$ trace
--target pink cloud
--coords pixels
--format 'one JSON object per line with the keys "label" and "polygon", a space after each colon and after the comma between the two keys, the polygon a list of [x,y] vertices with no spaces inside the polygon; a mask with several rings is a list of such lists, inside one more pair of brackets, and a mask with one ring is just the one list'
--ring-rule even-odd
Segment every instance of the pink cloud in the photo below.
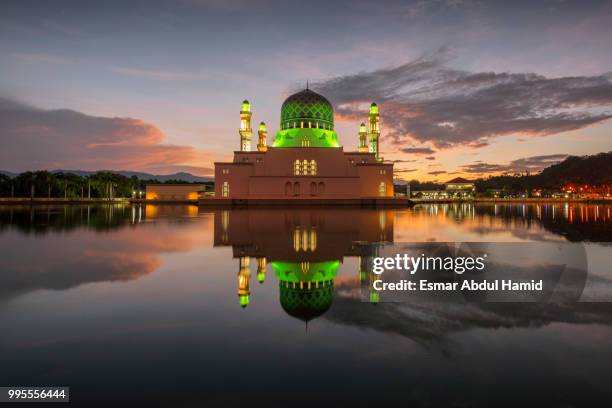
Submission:
{"label": "pink cloud", "polygon": [[0,161],[4,170],[21,171],[35,169],[54,169],[58,168],[88,170],[98,170],[102,169],[159,172],[187,171],[199,175],[207,175],[213,173],[204,160],[206,155],[189,146],[164,144],[165,135],[159,128],[142,120],[131,118],[114,118],[90,116],[73,110],[41,110],[0,98],[0,139],[3,148],[0,152]]}

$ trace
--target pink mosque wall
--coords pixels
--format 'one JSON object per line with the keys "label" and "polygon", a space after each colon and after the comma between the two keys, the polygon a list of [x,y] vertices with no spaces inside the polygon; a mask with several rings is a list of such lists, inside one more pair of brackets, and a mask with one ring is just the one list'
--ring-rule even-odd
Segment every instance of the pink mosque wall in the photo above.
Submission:
{"label": "pink mosque wall", "polygon": [[[226,163],[215,163],[215,197],[223,198],[223,183],[229,183],[229,198],[306,198],[310,197],[327,198],[343,198],[393,196],[393,165],[377,162],[372,153],[344,152],[342,148],[269,148],[268,152],[234,152],[234,161]],[[294,175],[294,160],[315,160],[317,169],[316,175]],[[381,182],[385,185],[383,195],[380,189]]]}

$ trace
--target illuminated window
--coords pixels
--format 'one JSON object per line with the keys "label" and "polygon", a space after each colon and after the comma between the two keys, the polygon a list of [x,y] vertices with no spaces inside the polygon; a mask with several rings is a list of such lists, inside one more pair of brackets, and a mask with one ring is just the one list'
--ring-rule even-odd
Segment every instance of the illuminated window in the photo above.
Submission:
{"label": "illuminated window", "polygon": [[314,160],[308,160],[304,159],[302,160],[295,160],[294,163],[293,173],[295,176],[310,175],[314,176],[317,175],[317,162]]}
{"label": "illuminated window", "polygon": [[301,163],[299,160],[295,160],[294,165],[294,175],[296,176],[301,175]]}
{"label": "illuminated window", "polygon": [[386,184],[383,182],[381,182],[379,186],[379,195],[382,196],[386,196]]}
{"label": "illuminated window", "polygon": [[242,119],[244,120],[241,120],[241,122],[240,126],[241,130],[246,130],[247,128],[247,124],[246,120]]}
{"label": "illuminated window", "polygon": [[293,237],[294,251],[297,252],[304,251],[304,252],[308,251],[315,252],[317,245],[317,230],[309,228],[303,230],[298,227],[294,231]]}
{"label": "illuminated window", "polygon": [[222,197],[229,197],[229,183],[226,181],[224,181],[222,185]]}

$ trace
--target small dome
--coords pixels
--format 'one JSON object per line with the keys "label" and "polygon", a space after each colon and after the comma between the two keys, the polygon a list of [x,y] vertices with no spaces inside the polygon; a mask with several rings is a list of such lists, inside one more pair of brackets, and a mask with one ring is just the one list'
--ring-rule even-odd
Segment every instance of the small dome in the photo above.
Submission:
{"label": "small dome", "polygon": [[281,108],[281,128],[289,127],[292,122],[311,122],[314,128],[318,122],[320,128],[333,130],[333,108],[330,102],[323,96],[309,89],[305,89],[288,97],[284,102]]}
{"label": "small dome", "polygon": [[241,112],[250,112],[251,109],[250,104],[248,101],[248,100],[245,99],[242,103],[241,106]]}

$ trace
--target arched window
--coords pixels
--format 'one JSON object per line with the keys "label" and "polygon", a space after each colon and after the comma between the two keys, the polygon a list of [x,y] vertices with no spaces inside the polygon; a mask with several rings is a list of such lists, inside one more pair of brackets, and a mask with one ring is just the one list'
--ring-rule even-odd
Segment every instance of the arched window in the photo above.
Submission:
{"label": "arched window", "polygon": [[315,160],[311,160],[310,163],[310,169],[309,174],[315,176],[317,175],[317,163]]}
{"label": "arched window", "polygon": [[288,181],[287,181],[285,185],[285,195],[287,196],[291,196],[292,192],[292,183]]}
{"label": "arched window", "polygon": [[222,197],[229,197],[229,191],[230,193],[229,186],[229,182],[225,181],[224,181],[222,185]]}
{"label": "arched window", "polygon": [[316,184],[315,182],[311,182],[310,185],[310,194],[313,196],[315,196],[317,192]]}
{"label": "arched window", "polygon": [[299,196],[300,194],[300,183],[298,182],[294,182],[293,187],[293,195],[295,196]]}
{"label": "arched window", "polygon": [[383,182],[381,182],[379,186],[379,195],[382,196],[386,196],[386,184]]}
{"label": "arched window", "polygon": [[318,187],[318,194],[322,196],[325,191],[325,184],[323,182],[319,182]]}

